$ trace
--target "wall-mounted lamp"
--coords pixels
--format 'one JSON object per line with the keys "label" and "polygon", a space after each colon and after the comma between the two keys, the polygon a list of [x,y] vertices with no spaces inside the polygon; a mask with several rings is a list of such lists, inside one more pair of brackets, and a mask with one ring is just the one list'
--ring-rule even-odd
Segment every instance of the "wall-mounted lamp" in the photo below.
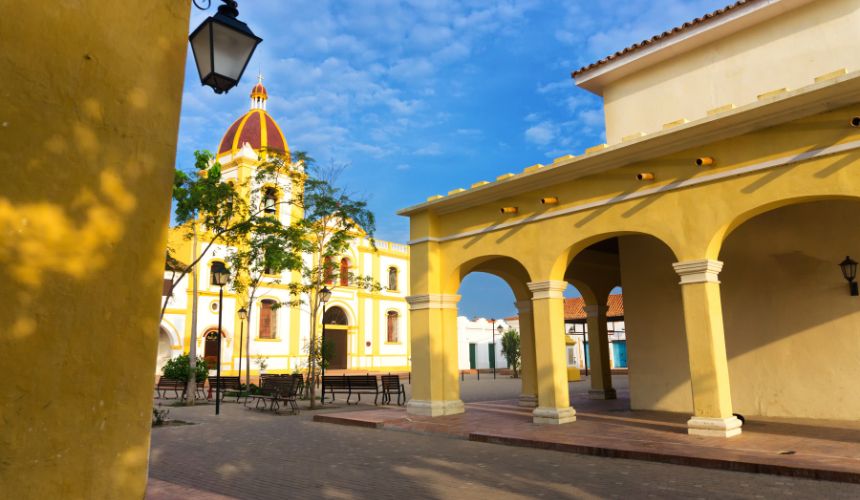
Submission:
{"label": "wall-mounted lamp", "polygon": [[856,116],[851,118],[850,123],[851,126],[857,128],[855,127],[860,127],[860,116]]}
{"label": "wall-mounted lamp", "polygon": [[643,181],[647,181],[654,180],[654,174],[650,172],[642,172],[644,173],[640,173],[636,176],[638,180]]}
{"label": "wall-mounted lamp", "polygon": [[858,284],[855,280],[857,272],[858,264],[857,262],[852,260],[849,256],[846,256],[845,260],[839,264],[844,278],[849,282],[850,294],[852,296],[856,296],[860,295],[860,291],[858,291]]}
{"label": "wall-mounted lamp", "polygon": [[558,198],[553,196],[549,197],[545,197],[541,199],[541,203],[545,205],[553,205],[558,204]]}
{"label": "wall-mounted lamp", "polygon": [[517,214],[518,212],[518,207],[504,207],[499,211],[503,214]]}
{"label": "wall-mounted lamp", "polygon": [[704,166],[710,166],[714,164],[714,159],[711,157],[699,157],[701,158],[697,158],[695,162],[697,166],[701,167]]}

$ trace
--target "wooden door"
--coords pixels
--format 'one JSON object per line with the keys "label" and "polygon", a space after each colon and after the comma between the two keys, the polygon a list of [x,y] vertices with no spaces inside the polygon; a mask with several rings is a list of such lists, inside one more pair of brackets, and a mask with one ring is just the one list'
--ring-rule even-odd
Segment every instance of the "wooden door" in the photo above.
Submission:
{"label": "wooden door", "polygon": [[347,332],[344,330],[337,330],[327,329],[326,334],[327,343],[330,342],[333,351],[329,367],[331,369],[347,369],[347,355],[348,351],[347,338]]}

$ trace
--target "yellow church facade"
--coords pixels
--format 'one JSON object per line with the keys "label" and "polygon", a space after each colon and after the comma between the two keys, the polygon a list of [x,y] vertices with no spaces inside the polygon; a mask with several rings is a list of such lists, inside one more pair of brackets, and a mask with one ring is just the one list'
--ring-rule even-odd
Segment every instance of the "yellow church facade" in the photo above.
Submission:
{"label": "yellow church facade", "polygon": [[[324,311],[318,310],[317,336],[321,334],[324,321],[327,340],[334,344],[329,369],[372,371],[404,371],[409,369],[408,315],[405,298],[408,294],[408,245],[378,240],[372,243],[366,235],[356,235],[348,250],[337,262],[338,270],[327,285],[333,294]],[[282,274],[264,275],[252,303],[247,292],[239,295],[225,285],[222,312],[221,373],[229,376],[247,372],[249,352],[251,373],[290,373],[307,369],[311,314],[307,295],[297,305],[289,290],[289,282],[302,279],[298,272],[286,271]],[[160,331],[157,370],[170,358],[190,351],[192,339],[194,279],[197,283],[196,352],[214,369],[218,352],[219,287],[212,283],[211,267],[226,261],[232,248],[216,243],[205,253],[194,274],[189,274],[170,292],[168,284],[174,272],[165,271],[164,299],[168,301]],[[261,80],[251,91],[251,109],[230,125],[219,144],[216,159],[222,166],[223,180],[242,186],[253,181],[256,169],[261,165],[267,152],[278,151],[289,158],[289,148],[280,127],[266,109],[268,94]],[[255,207],[271,202],[271,211],[285,225],[302,217],[303,212],[299,204],[289,203],[288,198],[301,191],[301,177],[283,175],[272,189],[273,200],[250,200]],[[169,237],[169,245],[178,261],[187,263],[195,260],[194,245],[184,228],[172,228]],[[371,278],[382,290],[372,291],[354,286],[349,275]],[[209,241],[201,230],[196,249],[201,253]],[[240,317],[240,309],[247,311],[245,320]]]}
{"label": "yellow church facade", "polygon": [[855,420],[860,413],[855,382],[860,376],[860,298],[851,295],[839,265],[846,255],[860,255],[860,42],[860,3],[856,0],[742,1],[578,70],[572,75],[579,88],[603,96],[607,144],[497,176],[400,211],[410,219],[412,394],[409,412],[440,417],[464,411],[457,374],[457,293],[464,276],[476,271],[501,276],[516,296],[522,339],[522,406],[533,406],[533,422],[576,425],[568,394],[562,292],[570,283],[584,296],[590,331],[602,333],[589,346],[593,372],[591,398],[615,398],[608,362],[605,303],[613,287],[624,287],[631,408],[687,413],[690,434],[731,437],[742,433],[742,421],[734,415]]}

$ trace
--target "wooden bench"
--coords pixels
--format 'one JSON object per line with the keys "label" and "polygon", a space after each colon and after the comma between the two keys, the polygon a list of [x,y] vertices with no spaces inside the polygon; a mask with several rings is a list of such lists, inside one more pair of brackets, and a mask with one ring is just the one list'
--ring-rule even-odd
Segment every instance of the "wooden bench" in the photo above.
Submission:
{"label": "wooden bench", "polygon": [[[324,394],[331,394],[331,402],[335,399],[335,394],[347,394],[347,404],[358,404],[361,398],[361,394],[375,394],[374,405],[378,404],[378,399],[380,392],[376,376],[370,375],[342,375],[340,376],[327,376],[323,377],[323,390]],[[354,403],[350,403],[351,395],[356,395],[358,400]]]}
{"label": "wooden bench", "polygon": [[[178,399],[180,396],[180,390],[184,395],[186,382],[182,380],[164,377],[160,377],[156,386],[156,396],[163,399]],[[176,396],[173,398],[167,398],[167,392],[172,390]]]}
{"label": "wooden bench", "polygon": [[302,380],[302,376],[283,375],[285,376],[268,376],[261,379],[260,393],[249,395],[244,404],[250,410],[249,401],[255,402],[253,409],[266,409],[267,404],[269,410],[277,413],[280,408],[282,402],[290,405],[292,413],[298,413],[299,409],[296,400],[298,389]]}
{"label": "wooden bench", "polygon": [[241,396],[241,384],[239,376],[221,376],[219,380],[216,384],[216,378],[210,378],[210,393],[217,391],[218,387],[220,387],[221,398],[222,402],[226,396],[226,390],[233,390],[237,392],[237,398],[236,402],[238,403]]}
{"label": "wooden bench", "polygon": [[402,406],[405,402],[406,398],[404,385],[400,381],[399,375],[381,375],[382,387],[382,392],[383,396],[382,400],[383,404],[390,404],[392,399],[392,394],[397,394],[397,405]]}

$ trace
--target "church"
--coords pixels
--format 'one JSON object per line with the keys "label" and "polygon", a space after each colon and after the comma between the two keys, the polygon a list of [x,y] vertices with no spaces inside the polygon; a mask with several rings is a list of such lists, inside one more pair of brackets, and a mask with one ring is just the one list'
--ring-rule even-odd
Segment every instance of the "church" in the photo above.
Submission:
{"label": "church", "polygon": [[[407,245],[377,240],[374,247],[368,238],[358,235],[338,263],[339,272],[328,285],[333,294],[327,304],[324,318],[326,337],[335,348],[329,369],[372,371],[404,371],[409,369],[410,351],[407,308],[409,250]],[[300,305],[294,305],[288,287],[289,281],[301,279],[297,272],[286,271],[280,275],[265,275],[252,304],[247,304],[247,294],[238,294],[224,286],[221,353],[221,374],[236,375],[247,370],[247,354],[244,350],[249,344],[251,373],[289,373],[307,366],[311,313],[306,296]],[[169,285],[173,272],[166,269],[164,293],[168,301],[159,334],[157,373],[168,359],[189,351],[191,339],[193,286],[190,280],[196,278],[198,298],[196,352],[214,367],[218,352],[218,331],[219,287],[213,284],[211,268],[225,261],[231,247],[215,244],[201,260],[194,275],[190,273],[175,286],[171,295]],[[230,124],[217,149],[216,160],[222,165],[222,176],[226,182],[241,182],[253,178],[256,169],[262,165],[266,151],[278,151],[289,156],[289,148],[282,130],[266,109],[268,92],[260,81],[252,88],[250,110]],[[179,262],[192,262],[195,258],[193,246],[178,228],[171,228],[168,242]],[[274,203],[272,209],[284,225],[303,217],[302,208],[291,204]],[[349,274],[370,277],[383,288],[379,291],[370,291],[350,285]],[[302,186],[291,185],[301,180],[285,179],[286,191],[299,192]],[[198,240],[205,241],[206,235],[201,231]],[[206,247],[198,244],[197,252]]]}

